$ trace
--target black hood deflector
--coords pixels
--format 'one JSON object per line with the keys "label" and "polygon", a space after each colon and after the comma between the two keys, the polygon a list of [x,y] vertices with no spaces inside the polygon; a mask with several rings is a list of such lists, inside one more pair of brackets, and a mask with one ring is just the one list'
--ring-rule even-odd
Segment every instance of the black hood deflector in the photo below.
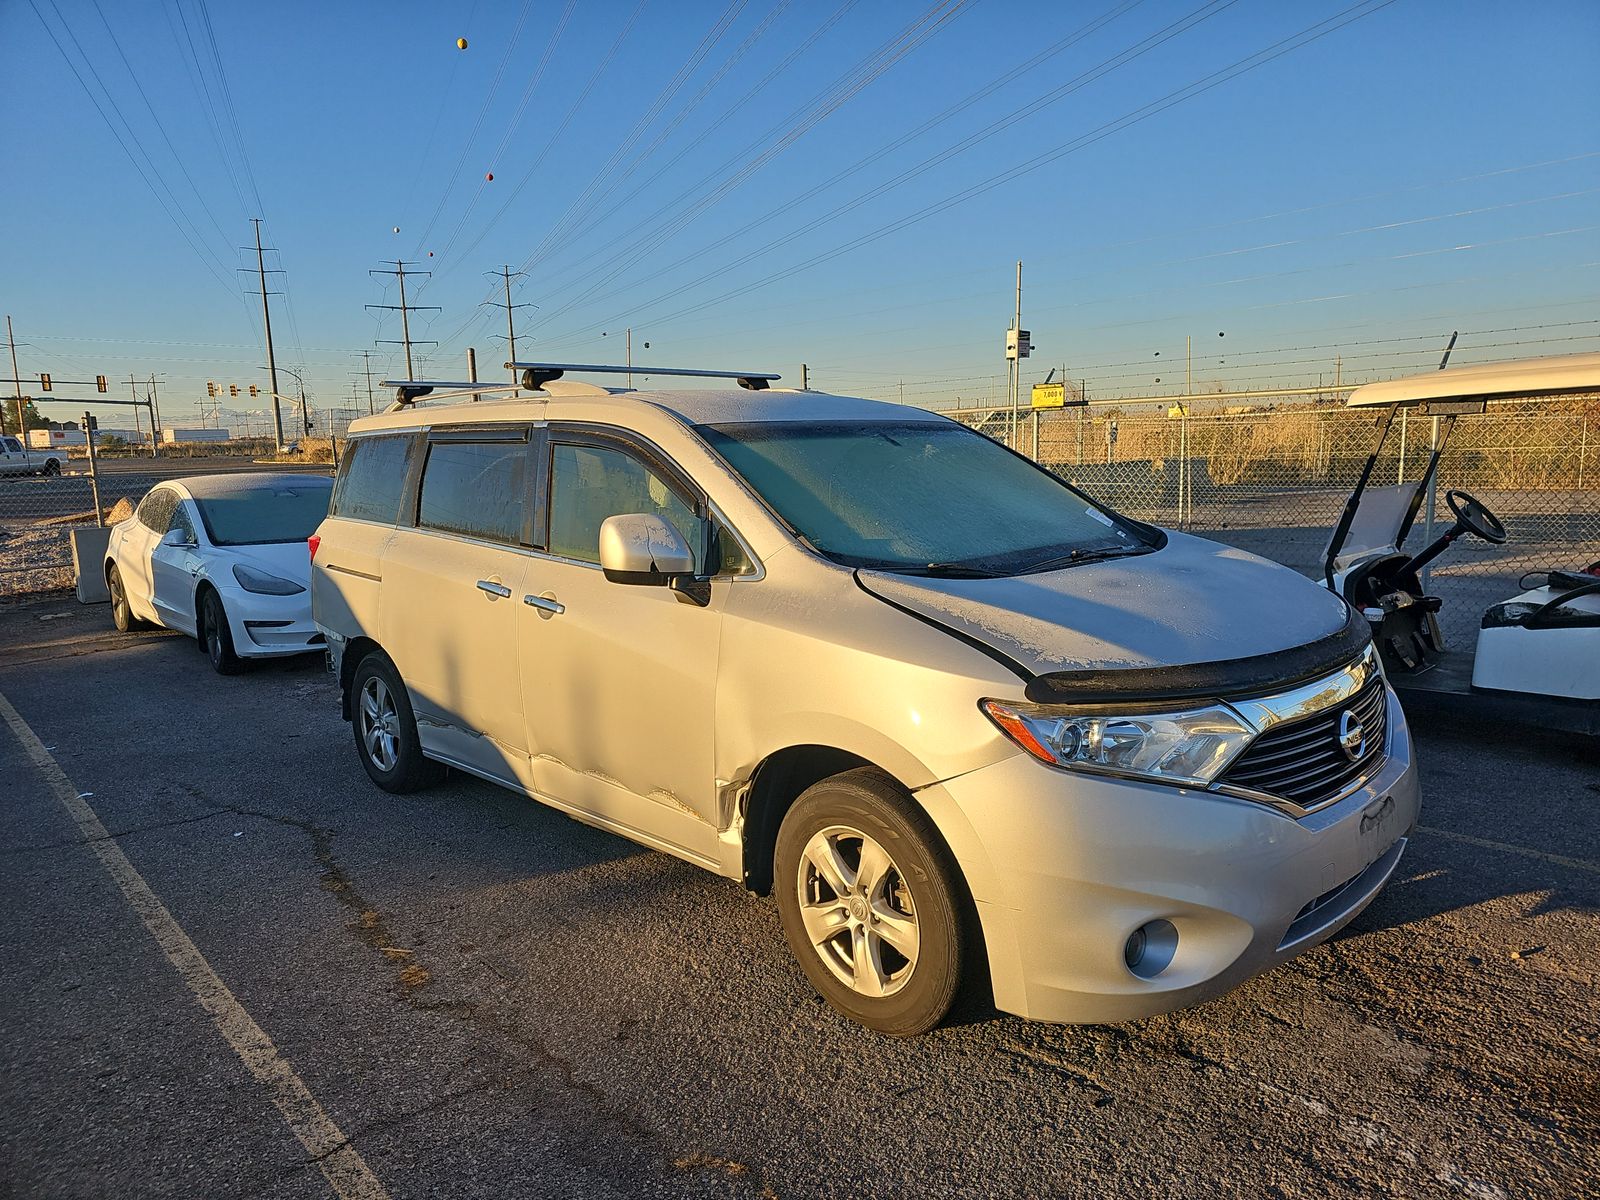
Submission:
{"label": "black hood deflector", "polygon": [[1032,676],[1026,684],[1025,695],[1030,702],[1045,704],[1079,704],[1208,699],[1272,692],[1335,670],[1351,661],[1372,642],[1368,622],[1351,607],[1344,626],[1329,636],[1293,649],[1242,658],[1167,667],[1066,670]]}

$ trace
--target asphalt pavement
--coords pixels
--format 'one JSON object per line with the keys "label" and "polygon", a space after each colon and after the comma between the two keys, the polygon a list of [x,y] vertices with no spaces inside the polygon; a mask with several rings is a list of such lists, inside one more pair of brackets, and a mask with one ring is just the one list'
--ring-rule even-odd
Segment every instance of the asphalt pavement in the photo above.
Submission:
{"label": "asphalt pavement", "polygon": [[[1433,717],[1416,733],[1425,789],[1424,823],[1391,887],[1341,937],[1203,1007],[1132,1025],[1076,1028],[1033,1024],[969,1003],[953,1024],[910,1042],[888,1040],[843,1021],[814,996],[784,946],[771,900],[459,774],[417,797],[388,797],[366,781],[319,659],[302,659],[217,678],[190,641],[167,634],[114,635],[106,611],[57,600],[0,606],[0,693],[22,730],[0,721],[0,935],[9,972],[0,996],[0,1194],[14,1196],[1217,1196],[1575,1197],[1595,1194],[1600,1124],[1600,759],[1595,742]],[[339,1142],[306,1149],[306,1108],[282,1099],[297,1080]],[[267,1042],[235,1045],[240,1012]],[[365,1174],[328,1167],[335,1156],[363,1163]]]}

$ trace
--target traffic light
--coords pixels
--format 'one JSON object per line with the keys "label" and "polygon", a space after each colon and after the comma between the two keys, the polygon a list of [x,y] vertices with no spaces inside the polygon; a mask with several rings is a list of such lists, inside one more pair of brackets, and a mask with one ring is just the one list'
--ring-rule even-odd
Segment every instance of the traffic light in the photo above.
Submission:
{"label": "traffic light", "polygon": [[96,380],[97,391],[100,393],[106,393],[108,389],[106,376],[102,375],[97,375]]}
{"label": "traffic light", "polygon": [[52,388],[51,378],[50,374],[41,374],[40,378],[41,382],[41,390],[45,392],[50,392]]}
{"label": "traffic light", "polygon": [[217,395],[217,386],[214,381],[207,381],[206,387],[208,397],[213,398]]}
{"label": "traffic light", "polygon": [[229,384],[229,392],[231,397],[237,397],[239,393],[238,385],[234,384]]}
{"label": "traffic light", "polygon": [[259,389],[257,385],[249,385],[248,391],[251,398],[257,397]]}

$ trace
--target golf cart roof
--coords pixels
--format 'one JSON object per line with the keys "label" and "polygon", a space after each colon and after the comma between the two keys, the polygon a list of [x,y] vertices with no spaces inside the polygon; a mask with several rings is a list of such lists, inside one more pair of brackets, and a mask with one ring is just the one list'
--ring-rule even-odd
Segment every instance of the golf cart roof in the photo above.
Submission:
{"label": "golf cart roof", "polygon": [[1390,405],[1408,407],[1438,400],[1475,400],[1533,397],[1600,390],[1600,353],[1588,353],[1463,366],[1364,385],[1349,394],[1347,408],[1366,408]]}

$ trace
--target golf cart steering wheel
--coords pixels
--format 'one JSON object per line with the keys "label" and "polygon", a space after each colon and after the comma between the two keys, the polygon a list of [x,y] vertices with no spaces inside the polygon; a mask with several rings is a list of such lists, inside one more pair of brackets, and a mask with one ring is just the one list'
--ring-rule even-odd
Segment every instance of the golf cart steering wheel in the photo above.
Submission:
{"label": "golf cart steering wheel", "polygon": [[1496,545],[1505,544],[1508,535],[1501,521],[1480,502],[1468,493],[1458,490],[1449,490],[1446,494],[1447,505],[1461,527],[1490,543]]}

